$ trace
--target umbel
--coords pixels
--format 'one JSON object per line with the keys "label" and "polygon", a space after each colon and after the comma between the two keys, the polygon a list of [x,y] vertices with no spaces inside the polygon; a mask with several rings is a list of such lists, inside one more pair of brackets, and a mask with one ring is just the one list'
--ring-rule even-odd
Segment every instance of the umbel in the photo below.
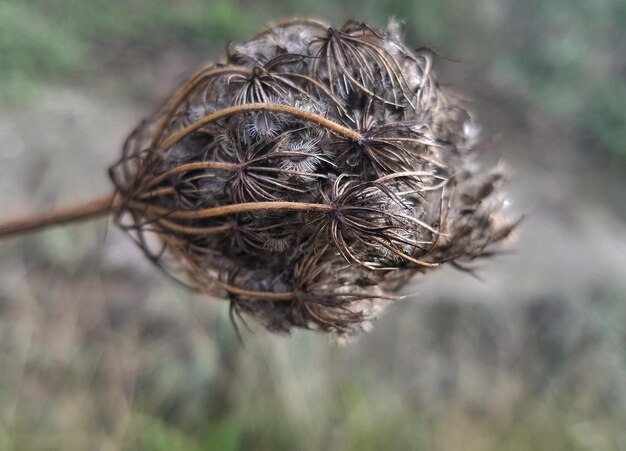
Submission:
{"label": "umbel", "polygon": [[474,259],[493,255],[515,226],[502,212],[501,173],[481,167],[473,153],[477,129],[458,99],[438,84],[432,71],[432,54],[427,50],[413,50],[403,43],[395,22],[383,31],[352,20],[337,28],[311,19],[295,19],[271,25],[246,42],[229,46],[224,61],[203,68],[184,84],[155,115],[142,122],[126,140],[120,160],[109,170],[115,193],[94,202],[0,225],[0,237],[42,227],[111,214],[158,267],[195,289],[229,301],[232,314],[251,316],[273,332],[286,332],[295,327],[309,328],[344,336],[362,332],[412,276],[449,263],[462,268]]}

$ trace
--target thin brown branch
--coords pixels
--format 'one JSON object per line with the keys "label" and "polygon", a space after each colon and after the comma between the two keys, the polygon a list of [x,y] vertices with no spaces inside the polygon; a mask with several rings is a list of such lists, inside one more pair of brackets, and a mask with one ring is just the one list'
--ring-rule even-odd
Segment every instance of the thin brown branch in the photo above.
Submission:
{"label": "thin brown branch", "polygon": [[229,73],[234,73],[247,74],[251,73],[251,69],[243,67],[217,67],[211,66],[200,71],[189,80],[168,104],[166,107],[167,112],[159,122],[157,130],[156,129],[152,143],[152,147],[156,147],[160,140],[167,125],[174,115],[180,106],[200,83],[209,78]]}
{"label": "thin brown branch", "polygon": [[248,297],[258,300],[273,301],[289,301],[294,299],[294,291],[284,292],[254,291],[240,288],[226,283],[216,278],[211,278],[215,284],[226,291],[231,294]]}
{"label": "thin brown branch", "polygon": [[42,213],[13,220],[0,224],[0,239],[4,239],[19,234],[38,230],[52,226],[90,220],[109,215],[118,204],[117,196],[107,195],[84,203],[61,208]]}
{"label": "thin brown branch", "polygon": [[185,137],[209,123],[241,113],[266,111],[276,113],[282,113],[297,117],[305,121],[315,123],[343,137],[352,141],[357,142],[362,140],[362,135],[358,132],[321,116],[292,106],[279,104],[267,103],[254,103],[229,107],[207,115],[185,128],[173,133],[166,138],[159,147],[159,150],[167,149]]}
{"label": "thin brown branch", "polygon": [[149,182],[145,189],[147,189],[157,185],[166,178],[171,175],[183,172],[205,169],[214,169],[235,172],[239,169],[239,165],[231,163],[212,161],[203,161],[201,162],[196,162],[183,164],[173,168],[149,181]]}
{"label": "thin brown branch", "polygon": [[[280,292],[250,290],[232,285],[219,279],[202,268],[193,260],[188,258],[187,256],[179,247],[171,245],[170,237],[165,236],[165,241],[170,243],[168,249],[187,265],[189,265],[195,274],[206,281],[217,286],[230,294],[247,297],[258,300],[277,302],[289,301],[293,300],[295,295],[294,291]],[[206,292],[206,287],[201,284],[197,287]],[[208,290],[207,293],[211,294]]]}
{"label": "thin brown branch", "polygon": [[222,233],[228,232],[233,229],[233,225],[229,223],[217,226],[207,227],[203,227],[189,226],[181,225],[165,219],[159,219],[158,222],[163,227],[173,231],[178,232],[189,235],[203,235],[203,236]]}
{"label": "thin brown branch", "polygon": [[271,201],[267,202],[252,202],[226,205],[217,207],[195,210],[183,210],[171,211],[165,208],[140,202],[133,202],[130,206],[136,206],[139,212],[143,209],[170,218],[187,219],[198,219],[225,216],[230,214],[245,213],[256,211],[289,211],[322,212],[327,213],[332,211],[334,207],[330,205],[321,203],[312,203],[281,201]]}

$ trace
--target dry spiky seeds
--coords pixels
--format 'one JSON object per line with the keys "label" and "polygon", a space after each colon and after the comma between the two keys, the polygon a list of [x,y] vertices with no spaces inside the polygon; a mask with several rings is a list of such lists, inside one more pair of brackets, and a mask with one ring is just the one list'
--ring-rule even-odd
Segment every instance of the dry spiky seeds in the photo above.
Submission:
{"label": "dry spiky seeds", "polygon": [[[230,46],[226,61],[205,69],[188,81],[158,114],[139,127],[126,144],[124,154],[111,173],[122,203],[117,215],[118,223],[132,232],[146,252],[159,264],[165,264],[163,256],[173,256],[174,274],[184,273],[196,288],[229,298],[233,311],[250,314],[273,331],[286,331],[293,327],[313,327],[338,334],[351,334],[362,330],[364,322],[394,297],[388,293],[391,284],[449,261],[459,264],[495,251],[492,245],[506,237],[512,226],[499,218],[501,197],[493,187],[500,177],[484,174],[470,161],[468,132],[472,125],[468,114],[434,81],[429,54],[406,48],[392,25],[386,32],[352,20],[338,29],[310,20],[293,20],[271,26],[244,44]],[[156,253],[150,250],[146,234],[154,234],[162,245]]]}
{"label": "dry spiky seeds", "polygon": [[478,257],[491,255],[514,227],[501,216],[500,174],[480,168],[472,157],[473,125],[470,117],[453,96],[440,87],[432,74],[430,53],[410,50],[402,41],[393,22],[385,32],[352,20],[337,29],[309,19],[295,19],[270,26],[246,43],[230,46],[225,60],[199,71],[151,118],[139,125],[126,141],[120,161],[109,170],[116,189],[111,205],[118,225],[128,231],[150,259],[169,273],[199,290],[230,300],[231,312],[251,315],[272,331],[285,332],[293,327],[314,328],[343,336],[358,333],[394,296],[390,294],[416,273],[423,273],[447,261],[459,266]]}

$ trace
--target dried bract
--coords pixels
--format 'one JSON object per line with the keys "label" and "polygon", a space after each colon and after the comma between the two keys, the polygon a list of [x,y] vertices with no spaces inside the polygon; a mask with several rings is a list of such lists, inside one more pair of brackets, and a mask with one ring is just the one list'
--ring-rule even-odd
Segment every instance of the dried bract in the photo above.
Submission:
{"label": "dried bract", "polygon": [[501,174],[479,167],[471,153],[475,127],[454,96],[442,89],[433,76],[430,53],[412,50],[401,41],[394,23],[385,31],[351,20],[339,29],[305,18],[272,25],[244,44],[230,46],[225,61],[203,69],[182,86],[160,111],[133,131],[111,173],[121,204],[116,216],[118,224],[129,231],[153,261],[195,288],[230,300],[233,313],[251,315],[272,331],[285,332],[294,327],[312,328],[343,336],[359,333],[395,297],[392,293],[411,277],[448,262],[461,266],[476,258],[493,254],[514,226],[502,216]]}

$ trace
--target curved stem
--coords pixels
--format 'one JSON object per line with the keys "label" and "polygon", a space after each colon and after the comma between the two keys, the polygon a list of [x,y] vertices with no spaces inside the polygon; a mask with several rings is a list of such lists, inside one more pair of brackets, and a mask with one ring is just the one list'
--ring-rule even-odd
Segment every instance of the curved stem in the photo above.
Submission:
{"label": "curved stem", "polygon": [[294,291],[284,292],[254,291],[245,289],[228,284],[216,278],[211,278],[215,284],[229,293],[232,294],[249,297],[259,300],[272,301],[291,301],[294,297]]}
{"label": "curved stem", "polygon": [[331,91],[322,84],[313,78],[303,74],[295,73],[278,73],[277,76],[290,77],[299,78],[306,81],[322,91],[341,111],[343,114],[348,115],[345,106],[333,95]]}
{"label": "curved stem", "polygon": [[[108,215],[119,209],[122,205],[118,195],[108,195],[84,203],[58,209],[35,215],[9,221],[0,225],[0,240],[22,233],[39,230],[47,227],[89,220]],[[141,202],[134,202],[130,204],[170,218],[187,219],[195,219],[216,217],[240,213],[256,211],[280,211],[330,212],[334,209],[331,205],[299,202],[277,201],[279,202],[254,202],[226,205],[212,208],[188,211],[180,210],[172,212],[164,208]],[[216,228],[212,233],[220,232],[222,228]]]}
{"label": "curved stem", "polygon": [[0,225],[0,239],[7,238],[25,232],[34,231],[51,226],[64,224],[88,220],[108,215],[118,204],[117,196],[111,195],[107,195],[84,203],[49,211],[38,215],[24,217],[9,221]]}
{"label": "curved stem", "polygon": [[180,106],[187,97],[202,81],[212,77],[230,73],[250,74],[253,70],[243,67],[217,67],[212,66],[203,69],[195,75],[191,80],[186,83],[169,103],[166,107],[167,111],[159,123],[152,142],[152,147],[156,147],[160,140],[167,125]]}
{"label": "curved stem", "polygon": [[362,135],[358,132],[319,115],[291,106],[281,104],[265,103],[255,103],[229,107],[210,114],[193,123],[187,127],[171,134],[165,139],[159,147],[159,150],[167,149],[185,137],[194,132],[206,124],[238,114],[249,112],[267,111],[277,113],[285,113],[301,119],[305,121],[315,123],[332,131],[352,141],[356,142],[362,140]]}
{"label": "curved stem", "polygon": [[234,228],[232,224],[225,224],[217,226],[205,227],[187,226],[178,224],[168,220],[164,219],[159,219],[158,223],[164,227],[175,232],[183,233],[189,235],[203,235],[203,236],[222,233],[230,231]]}
{"label": "curved stem", "polygon": [[266,202],[252,202],[226,205],[217,207],[195,210],[183,210],[171,211],[165,208],[160,207],[140,202],[133,202],[131,205],[159,214],[169,218],[188,219],[199,219],[223,216],[231,214],[244,213],[255,211],[291,211],[322,212],[327,213],[332,211],[335,207],[325,204],[283,201],[268,201]]}
{"label": "curved stem", "polygon": [[211,169],[224,170],[232,172],[236,172],[240,167],[238,164],[213,161],[204,161],[202,162],[198,162],[182,164],[169,170],[149,181],[149,182],[145,189],[155,186],[169,176],[182,172],[205,169]]}
{"label": "curved stem", "polygon": [[[206,283],[217,286],[230,294],[245,296],[258,300],[279,302],[284,301],[290,301],[294,299],[295,295],[294,291],[282,292],[260,291],[250,290],[232,285],[219,279],[200,267],[193,259],[189,259],[177,246],[169,246],[169,250],[182,261],[184,261],[196,275]],[[211,294],[201,282],[193,276],[191,277],[196,280],[199,289]],[[165,236],[164,241],[170,241],[171,237]]]}

